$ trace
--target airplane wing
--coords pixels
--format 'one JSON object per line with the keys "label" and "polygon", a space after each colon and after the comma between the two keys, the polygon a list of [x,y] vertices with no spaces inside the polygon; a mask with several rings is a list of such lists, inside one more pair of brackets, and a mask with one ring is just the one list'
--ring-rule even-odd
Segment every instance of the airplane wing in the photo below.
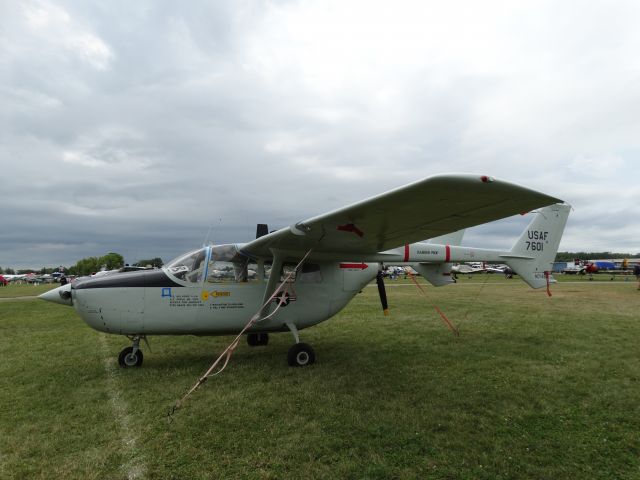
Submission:
{"label": "airplane wing", "polygon": [[259,238],[242,246],[242,252],[252,257],[263,258],[272,256],[271,248],[293,254],[313,249],[312,255],[339,260],[356,260],[361,255],[372,254],[430,238],[441,236],[459,230],[563,201],[542,193],[514,184],[485,176],[466,174],[451,174],[428,177],[424,179],[330,212],[304,220]]}

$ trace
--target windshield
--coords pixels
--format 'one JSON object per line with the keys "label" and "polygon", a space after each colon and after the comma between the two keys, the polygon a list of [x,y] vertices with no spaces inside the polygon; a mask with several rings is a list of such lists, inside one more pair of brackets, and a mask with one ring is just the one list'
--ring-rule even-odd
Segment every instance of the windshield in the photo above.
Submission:
{"label": "windshield", "polygon": [[172,261],[165,267],[168,272],[179,279],[190,282],[198,282],[202,280],[208,248],[207,247],[187,253],[181,256]]}

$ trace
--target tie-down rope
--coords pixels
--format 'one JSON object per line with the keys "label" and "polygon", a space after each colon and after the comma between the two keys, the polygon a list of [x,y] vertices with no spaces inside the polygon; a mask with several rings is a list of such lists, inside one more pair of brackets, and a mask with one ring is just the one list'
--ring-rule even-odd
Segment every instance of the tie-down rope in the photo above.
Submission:
{"label": "tie-down rope", "polygon": [[432,302],[430,298],[426,292],[411,272],[407,272],[409,276],[414,283],[420,291],[434,308],[441,318],[445,324],[456,336],[460,336],[459,330],[453,325],[442,311],[436,304]]}
{"label": "tie-down rope", "polygon": [[[283,289],[292,277],[299,269],[311,252],[310,248],[292,271],[288,273],[271,295],[255,314],[251,318],[240,332],[208,369],[182,398],[176,402],[168,414],[170,420],[175,411],[180,408],[187,398],[201,386],[210,377],[220,374],[226,367],[231,357],[238,345],[241,337],[251,327],[258,323],[269,319],[275,315],[282,306],[286,304],[287,297],[284,293],[279,299],[276,307],[271,313],[260,319],[260,315],[264,310]],[[224,357],[224,362],[218,370],[213,373],[216,368]],[[279,273],[271,271],[272,275]]]}
{"label": "tie-down rope", "polygon": [[549,271],[545,271],[544,274],[546,281],[546,291],[549,297],[551,297],[552,296],[550,288],[550,273]]}

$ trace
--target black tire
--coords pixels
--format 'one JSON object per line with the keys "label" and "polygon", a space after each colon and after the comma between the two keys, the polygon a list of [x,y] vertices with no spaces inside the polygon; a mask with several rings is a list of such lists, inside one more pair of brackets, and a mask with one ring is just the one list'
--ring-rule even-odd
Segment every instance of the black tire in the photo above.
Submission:
{"label": "black tire", "polygon": [[247,344],[250,346],[264,346],[268,344],[269,338],[268,333],[248,333],[247,336]]}
{"label": "black tire", "polygon": [[118,361],[119,365],[123,368],[139,367],[143,361],[143,353],[139,348],[134,355],[132,346],[124,348],[119,354]]}
{"label": "black tire", "polygon": [[315,361],[315,353],[312,347],[305,343],[299,343],[294,345],[289,349],[288,354],[288,365],[295,367],[301,367],[313,364]]}

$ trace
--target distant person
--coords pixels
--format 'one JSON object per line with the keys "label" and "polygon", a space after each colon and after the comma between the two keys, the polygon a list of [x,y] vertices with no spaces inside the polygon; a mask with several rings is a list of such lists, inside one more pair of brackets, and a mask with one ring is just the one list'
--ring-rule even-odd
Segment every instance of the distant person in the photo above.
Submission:
{"label": "distant person", "polygon": [[60,279],[60,285],[63,286],[67,284],[68,282],[67,278],[64,276],[63,275]]}
{"label": "distant person", "polygon": [[634,267],[633,271],[635,276],[638,281],[638,290],[640,290],[640,264],[635,264]]}

